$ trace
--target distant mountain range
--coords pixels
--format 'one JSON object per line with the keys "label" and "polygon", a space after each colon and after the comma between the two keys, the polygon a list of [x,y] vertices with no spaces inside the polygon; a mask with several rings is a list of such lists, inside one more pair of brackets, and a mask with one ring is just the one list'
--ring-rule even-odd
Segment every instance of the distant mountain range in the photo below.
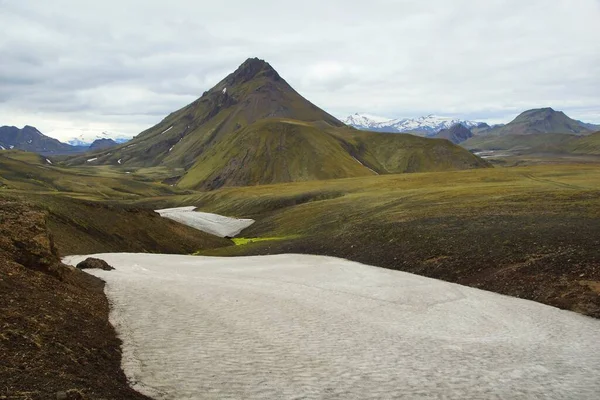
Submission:
{"label": "distant mountain range", "polygon": [[105,138],[97,139],[88,144],[78,145],[74,145],[63,143],[56,139],[47,136],[40,132],[37,128],[30,126],[26,126],[21,129],[13,126],[0,126],[0,151],[5,150],[19,150],[38,153],[48,156],[55,155],[66,155],[85,152],[91,150],[103,149],[118,145],[116,141]]}
{"label": "distant mountain range", "polygon": [[66,140],[65,142],[73,146],[90,146],[96,141],[101,140],[108,139],[112,140],[118,144],[127,142],[132,138],[125,135],[107,132],[103,132],[99,134],[89,133],[80,135]]}
{"label": "distant mountain range", "polygon": [[566,114],[560,111],[556,111],[551,108],[539,108],[525,111],[508,124],[500,124],[491,126],[486,123],[431,115],[417,118],[389,119],[368,114],[355,113],[344,119],[344,123],[357,129],[393,133],[408,133],[428,137],[435,137],[440,131],[449,129],[458,124],[470,130],[474,136],[483,135],[550,133],[560,133],[583,134],[600,130],[600,125],[591,124],[569,118]]}
{"label": "distant mountain range", "polygon": [[388,119],[365,114],[356,113],[344,119],[343,122],[347,125],[363,130],[393,133],[410,133],[426,137],[434,137],[441,129],[448,129],[457,124],[460,124],[468,128],[474,128],[482,124],[481,122],[471,121],[445,117],[430,115],[417,118],[392,119]]}
{"label": "distant mountain range", "polygon": [[459,144],[464,147],[473,151],[508,151],[512,154],[577,154],[600,155],[600,131],[600,126],[582,123],[569,117],[561,111],[556,111],[551,108],[542,108],[523,112],[512,121],[504,126],[490,130],[480,135],[474,136]]}

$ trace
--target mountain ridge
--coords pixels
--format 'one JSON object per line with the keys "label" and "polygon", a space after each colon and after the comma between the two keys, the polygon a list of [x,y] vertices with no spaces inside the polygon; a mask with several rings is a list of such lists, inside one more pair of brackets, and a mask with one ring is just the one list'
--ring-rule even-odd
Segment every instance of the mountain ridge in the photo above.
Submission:
{"label": "mountain ridge", "polygon": [[[129,142],[105,151],[95,152],[68,160],[67,164],[82,165],[92,157],[95,164],[120,165],[126,167],[141,167],[164,166],[171,168],[183,168],[185,172],[177,180],[175,185],[188,189],[216,189],[222,186],[234,186],[362,176],[383,173],[424,171],[442,166],[461,169],[487,166],[486,162],[459,148],[439,150],[452,145],[440,141],[433,144],[423,139],[417,143],[403,135],[387,142],[392,151],[382,151],[377,146],[384,141],[382,137],[373,137],[370,144],[361,136],[357,136],[339,120],[301,96],[264,60],[250,58],[192,103],[170,114],[157,124],[141,133]],[[410,142],[410,153],[402,148]],[[444,157],[456,158],[455,162]],[[442,156],[436,162],[436,154]],[[396,160],[393,166],[389,160]]]}
{"label": "mountain ridge", "polygon": [[59,155],[85,151],[84,148],[69,145],[61,142],[42,133],[36,128],[26,124],[22,129],[12,126],[0,126],[0,150],[10,150],[14,149],[38,153],[46,155]]}
{"label": "mountain ridge", "polygon": [[468,128],[476,127],[480,122],[464,120],[453,118],[436,116],[432,114],[416,118],[407,118],[387,119],[383,117],[378,117],[367,114],[355,113],[344,119],[343,122],[358,129],[392,133],[409,133],[427,137],[434,137],[441,129],[448,129],[457,124],[461,124]]}

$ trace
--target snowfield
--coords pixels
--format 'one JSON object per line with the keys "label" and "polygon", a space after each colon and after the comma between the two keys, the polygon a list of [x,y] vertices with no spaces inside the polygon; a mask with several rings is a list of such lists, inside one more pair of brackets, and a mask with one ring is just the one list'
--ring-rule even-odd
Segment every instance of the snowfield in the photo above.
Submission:
{"label": "snowfield", "polygon": [[[111,303],[111,320],[123,342],[123,368],[134,388],[157,399],[390,399],[394,398],[453,399],[600,399],[600,321],[532,302],[409,274],[322,256],[294,255],[228,258],[141,254],[96,254],[117,269],[113,271],[93,270],[93,274],[107,281],[106,291]],[[65,257],[64,262],[74,265],[88,256]]]}
{"label": "snowfield", "polygon": [[237,235],[244,229],[256,222],[251,219],[242,219],[232,218],[216,214],[193,211],[197,208],[192,206],[190,207],[183,207],[155,210],[158,213],[163,217],[168,218],[196,229],[221,237],[233,237]]}

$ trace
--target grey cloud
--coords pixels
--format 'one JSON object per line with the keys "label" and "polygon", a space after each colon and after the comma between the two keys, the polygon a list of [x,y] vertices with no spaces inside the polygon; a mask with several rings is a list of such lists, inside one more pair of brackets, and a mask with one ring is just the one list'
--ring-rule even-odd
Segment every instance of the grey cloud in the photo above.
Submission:
{"label": "grey cloud", "polygon": [[432,113],[481,119],[509,119],[523,109],[550,105],[592,122],[600,122],[600,24],[600,2],[593,0],[532,0],[525,2],[518,0],[439,0],[303,1],[301,6],[270,0],[213,2],[118,0],[106,0],[102,2],[13,0],[0,2],[0,24],[6,34],[0,39],[0,125],[25,121],[59,136],[67,136],[77,129],[103,129],[136,134],[172,111],[194,100],[248,57],[256,56],[267,59],[294,88],[318,105],[339,117],[359,110],[391,117],[415,116]]}

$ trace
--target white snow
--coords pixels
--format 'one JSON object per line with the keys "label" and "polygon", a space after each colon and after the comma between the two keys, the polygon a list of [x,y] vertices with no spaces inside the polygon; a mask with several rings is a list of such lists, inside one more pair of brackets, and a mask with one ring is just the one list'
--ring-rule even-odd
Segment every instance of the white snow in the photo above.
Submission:
{"label": "white snow", "polygon": [[116,162],[118,162],[118,164],[122,164],[122,159],[120,159]]}
{"label": "white snow", "polygon": [[45,159],[48,164],[52,165],[52,163],[49,159]]}
{"label": "white snow", "polygon": [[97,160],[97,156],[96,158],[92,158],[87,160],[86,162],[92,162],[96,160]]}
{"label": "white snow", "polygon": [[10,144],[9,149],[13,150],[11,149],[14,149],[14,145],[11,145]]}
{"label": "white snow", "polygon": [[175,146],[171,146],[169,150],[167,151],[170,152],[171,152],[174,147]]}
{"label": "white snow", "polygon": [[6,150],[6,148],[1,145],[0,146],[1,151],[2,150]]}
{"label": "white snow", "polygon": [[453,118],[430,115],[417,118],[409,118],[391,119],[363,114],[356,113],[343,120],[344,123],[359,129],[382,131],[396,133],[410,132],[419,133],[424,136],[432,136],[441,130],[449,128],[458,123],[462,124],[468,128],[476,127],[480,122],[464,120]]}
{"label": "white snow", "polygon": [[227,90],[227,88],[225,88],[222,90],[222,94],[226,94]]}
{"label": "white snow", "polygon": [[125,147],[127,148],[133,147],[137,144],[132,144],[127,146]]}
{"label": "white snow", "polygon": [[193,206],[189,207],[184,207],[154,210],[163,217],[168,218],[202,231],[221,237],[233,237],[237,235],[244,229],[256,222],[251,219],[241,219],[233,218],[211,213],[199,212],[193,211],[197,208]]}
{"label": "white snow", "polygon": [[379,175],[379,173],[378,173],[372,169],[363,164],[362,162],[355,157],[352,158],[359,163],[359,164],[368,169],[372,172],[377,175]]}
{"label": "white snow", "polygon": [[[117,269],[113,271],[89,270],[107,282],[106,290],[111,306],[110,318],[123,342],[123,368],[134,388],[156,399],[400,399],[600,399],[600,321],[536,303],[413,275],[328,257],[299,255],[227,258],[142,254],[95,254]],[[87,256],[65,257],[64,262],[74,265]]]}
{"label": "white snow", "polygon": [[162,132],[160,133],[163,134],[169,131],[174,127],[172,126],[171,126]]}
{"label": "white snow", "polygon": [[63,141],[71,145],[76,146],[88,146],[92,144],[95,140],[102,139],[112,139],[120,144],[126,142],[132,138],[132,135],[126,135],[108,132],[94,133],[96,132],[87,132],[81,134],[78,136],[71,137]]}
{"label": "white snow", "polygon": [[28,144],[31,144],[32,142],[31,138],[30,140],[27,141]]}

